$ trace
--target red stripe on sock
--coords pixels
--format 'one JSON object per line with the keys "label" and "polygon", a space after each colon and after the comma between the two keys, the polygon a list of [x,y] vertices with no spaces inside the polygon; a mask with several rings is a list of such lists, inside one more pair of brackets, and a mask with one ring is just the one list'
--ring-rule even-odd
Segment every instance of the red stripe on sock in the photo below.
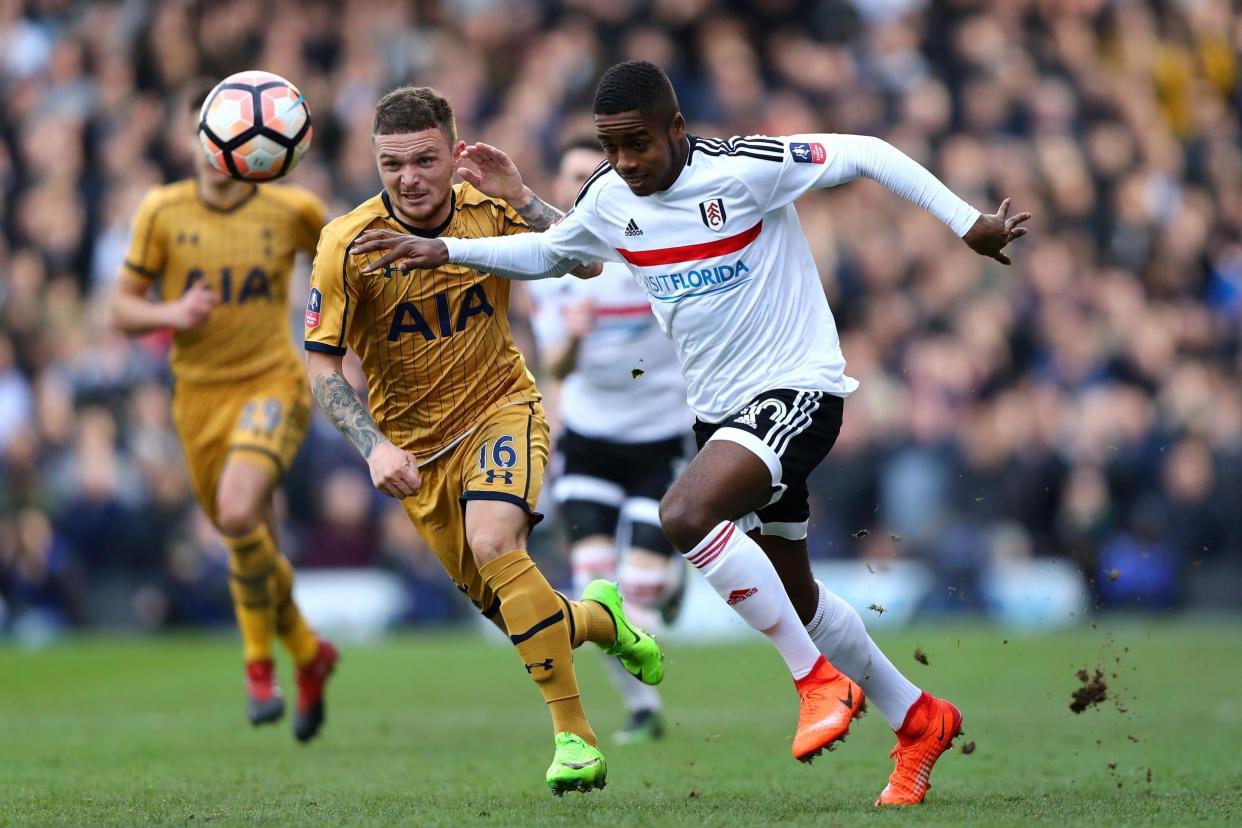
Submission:
{"label": "red stripe on sock", "polygon": [[709,556],[694,564],[696,568],[703,569],[713,562],[717,558],[718,558],[723,548],[716,550]]}
{"label": "red stripe on sock", "polygon": [[693,564],[698,565],[704,558],[727,542],[732,530],[732,524],[730,524],[723,529],[696,553],[692,553],[687,559]]}
{"label": "red stripe on sock", "polygon": [[715,560],[727,545],[732,535],[734,526],[731,522],[704,548],[697,553],[687,558],[690,563],[700,569]]}
{"label": "red stripe on sock", "polygon": [[734,525],[730,523],[723,528],[697,552],[691,552],[686,558],[693,563],[717,545],[720,540],[731,531]]}

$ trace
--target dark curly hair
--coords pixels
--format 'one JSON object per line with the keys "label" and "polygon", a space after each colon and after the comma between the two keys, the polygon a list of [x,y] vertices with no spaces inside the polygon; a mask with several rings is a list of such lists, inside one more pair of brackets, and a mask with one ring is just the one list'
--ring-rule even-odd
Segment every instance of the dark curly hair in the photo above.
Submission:
{"label": "dark curly hair", "polygon": [[633,60],[614,65],[605,71],[596,88],[592,113],[599,115],[609,115],[632,111],[637,111],[658,116],[661,120],[668,121],[680,110],[671,82],[664,71],[654,64],[647,61]]}

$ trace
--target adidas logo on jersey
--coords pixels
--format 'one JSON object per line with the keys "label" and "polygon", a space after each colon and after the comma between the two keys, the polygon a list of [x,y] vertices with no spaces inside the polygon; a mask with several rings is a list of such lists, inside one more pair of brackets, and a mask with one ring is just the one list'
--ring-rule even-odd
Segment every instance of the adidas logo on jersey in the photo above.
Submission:
{"label": "adidas logo on jersey", "polygon": [[643,235],[643,231],[638,227],[635,221],[631,217],[625,229],[624,235],[628,237]]}

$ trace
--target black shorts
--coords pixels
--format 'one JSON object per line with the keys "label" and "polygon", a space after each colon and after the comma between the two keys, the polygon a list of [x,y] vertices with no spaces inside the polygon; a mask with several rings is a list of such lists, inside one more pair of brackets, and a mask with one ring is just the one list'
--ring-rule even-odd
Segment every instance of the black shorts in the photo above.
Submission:
{"label": "black shorts", "polygon": [[623,512],[632,523],[655,528],[655,533],[641,532],[647,549],[656,543],[660,548],[653,551],[664,551],[665,546],[658,516],[659,502],[689,458],[688,438],[681,436],[652,442],[624,443],[590,437],[565,429],[557,441],[557,451],[562,460],[560,475],[553,485],[553,493],[569,519],[570,540],[574,542],[593,534],[614,535]]}
{"label": "black shorts", "polygon": [[842,422],[843,398],[821,391],[799,391],[788,389],[776,389],[760,394],[738,412],[719,423],[695,422],[694,431],[699,450],[711,439],[728,439],[748,449],[763,461],[772,475],[773,494],[768,504],[755,513],[763,533],[798,540],[806,537],[809,515],[808,477],[827,455],[838,437]]}

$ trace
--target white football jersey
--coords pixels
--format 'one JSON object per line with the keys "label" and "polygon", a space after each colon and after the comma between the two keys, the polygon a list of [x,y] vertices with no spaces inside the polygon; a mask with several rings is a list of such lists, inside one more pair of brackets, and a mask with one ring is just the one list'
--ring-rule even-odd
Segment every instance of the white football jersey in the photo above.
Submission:
{"label": "white football jersey", "polygon": [[517,278],[539,278],[565,272],[568,262],[623,261],[647,293],[660,326],[673,339],[682,365],[691,408],[705,422],[722,422],[763,391],[778,388],[826,392],[846,398],[859,384],[846,374],[835,323],[792,202],[807,190],[837,185],[864,175],[934,214],[961,237],[980,215],[919,165],[880,139],[853,135],[811,134],[780,137],[754,136],[724,140],[689,137],[689,156],[676,181],[665,191],[637,197],[608,165],[602,164],[584,186],[573,209],[547,232],[499,239],[445,240],[451,260]]}
{"label": "white football jersey", "polygon": [[622,443],[649,442],[671,438],[689,432],[694,418],[686,404],[686,391],[675,349],[657,323],[645,290],[634,281],[626,268],[610,262],[599,277],[587,280],[571,278],[541,280],[528,283],[535,303],[534,332],[541,350],[563,343],[567,337],[564,315],[567,304],[588,299],[595,308],[595,327],[580,341],[574,370],[565,378],[560,399],[562,423],[579,434]]}

